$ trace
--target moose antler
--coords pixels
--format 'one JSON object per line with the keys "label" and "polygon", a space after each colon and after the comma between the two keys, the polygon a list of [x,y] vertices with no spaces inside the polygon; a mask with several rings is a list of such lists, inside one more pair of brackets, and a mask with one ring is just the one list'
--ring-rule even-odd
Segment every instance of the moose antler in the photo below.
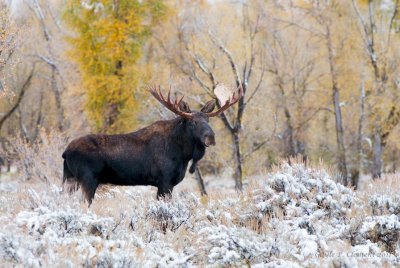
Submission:
{"label": "moose antler", "polygon": [[208,117],[218,116],[219,115],[231,106],[238,102],[239,100],[243,95],[243,90],[242,86],[239,86],[238,90],[231,95],[226,101],[224,105],[220,107],[217,111],[208,113],[205,113],[209,116]]}
{"label": "moose antler", "polygon": [[183,117],[187,119],[192,119],[194,114],[185,112],[180,109],[180,105],[184,97],[183,95],[179,100],[177,99],[176,98],[174,102],[172,102],[170,97],[171,89],[168,91],[167,99],[162,95],[160,86],[157,87],[153,85],[151,86],[147,86],[147,88],[152,95],[162,104],[168,109],[174,113]]}

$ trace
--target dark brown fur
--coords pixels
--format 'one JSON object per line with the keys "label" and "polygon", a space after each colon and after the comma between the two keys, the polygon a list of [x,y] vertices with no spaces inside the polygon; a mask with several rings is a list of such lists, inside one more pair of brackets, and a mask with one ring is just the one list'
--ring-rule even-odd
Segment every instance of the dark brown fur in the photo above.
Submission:
{"label": "dark brown fur", "polygon": [[85,136],[74,140],[69,144],[62,156],[64,160],[64,166],[63,183],[71,184],[70,191],[74,191],[81,187],[86,199],[90,205],[99,184],[130,185],[150,185],[158,188],[157,197],[170,195],[174,187],[183,180],[189,160],[193,162],[190,170],[193,174],[197,162],[204,156],[206,147],[215,144],[214,133],[208,123],[208,117],[205,113],[213,110],[208,103],[200,112],[194,112],[192,120],[180,117],[170,120],[158,121],[133,133],[114,135],[94,134]]}

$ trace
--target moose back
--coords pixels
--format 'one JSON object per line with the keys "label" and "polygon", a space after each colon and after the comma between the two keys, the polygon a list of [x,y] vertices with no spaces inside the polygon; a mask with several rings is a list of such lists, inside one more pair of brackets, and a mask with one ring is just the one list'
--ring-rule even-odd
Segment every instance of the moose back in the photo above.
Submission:
{"label": "moose back", "polygon": [[173,188],[184,179],[189,160],[193,160],[189,171],[193,173],[199,160],[205,155],[206,146],[215,145],[215,135],[209,124],[209,118],[218,115],[237,102],[242,95],[242,91],[235,92],[217,111],[213,112],[215,104],[214,100],[208,101],[200,111],[191,111],[187,103],[183,101],[183,97],[172,102],[169,90],[167,98],[163,96],[159,87],[149,87],[149,92],[168,109],[178,115],[176,119],[158,121],[135,132],[117,135],[91,134],[72,141],[62,155],[64,159],[63,184],[68,184],[70,193],[81,187],[86,200],[91,204],[99,184],[130,185],[148,185],[158,187],[157,198],[171,195]]}

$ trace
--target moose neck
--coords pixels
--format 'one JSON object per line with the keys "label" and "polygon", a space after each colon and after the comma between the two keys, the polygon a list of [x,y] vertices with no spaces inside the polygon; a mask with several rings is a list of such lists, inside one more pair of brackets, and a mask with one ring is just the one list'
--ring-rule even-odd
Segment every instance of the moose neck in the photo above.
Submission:
{"label": "moose neck", "polygon": [[189,160],[193,158],[194,150],[195,152],[195,147],[198,146],[196,141],[190,128],[187,120],[181,117],[177,117],[179,118],[173,119],[174,126],[175,125],[173,129],[172,137],[175,143],[177,144],[183,149],[184,157],[188,159]]}

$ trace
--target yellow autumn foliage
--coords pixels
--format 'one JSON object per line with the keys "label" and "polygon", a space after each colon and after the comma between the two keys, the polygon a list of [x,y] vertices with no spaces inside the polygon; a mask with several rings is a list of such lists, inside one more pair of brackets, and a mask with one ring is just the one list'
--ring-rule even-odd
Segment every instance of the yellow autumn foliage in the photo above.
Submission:
{"label": "yellow autumn foliage", "polygon": [[86,110],[96,130],[110,133],[131,130],[135,125],[135,114],[137,110],[139,101],[135,96],[135,92],[143,74],[137,66],[142,54],[142,47],[151,34],[151,28],[163,18],[167,10],[162,0],[142,1],[123,0],[119,1],[104,0],[95,2],[75,0],[68,0],[66,6],[64,17],[76,34],[68,39],[72,46],[69,56],[78,63],[82,75],[84,91],[86,98]]}

